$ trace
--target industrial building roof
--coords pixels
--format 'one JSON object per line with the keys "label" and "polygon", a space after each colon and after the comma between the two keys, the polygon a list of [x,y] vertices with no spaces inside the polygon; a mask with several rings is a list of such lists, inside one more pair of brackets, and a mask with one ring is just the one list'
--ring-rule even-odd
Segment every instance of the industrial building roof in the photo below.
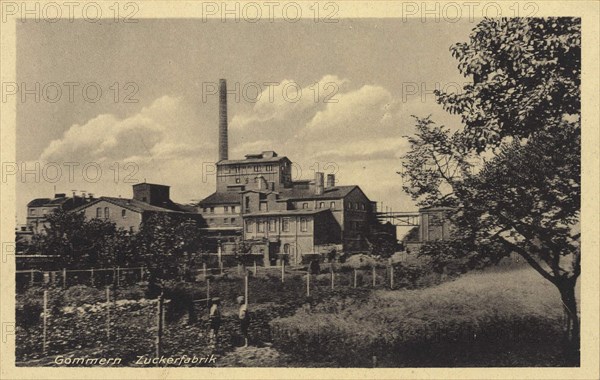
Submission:
{"label": "industrial building roof", "polygon": [[217,165],[230,164],[242,164],[265,163],[270,163],[279,162],[283,160],[289,160],[286,156],[282,156],[280,157],[258,158],[250,158],[234,160],[222,160],[218,162],[217,161]]}
{"label": "industrial building roof", "polygon": [[287,189],[283,189],[280,192],[280,196],[285,200],[320,199],[338,199],[346,197],[349,193],[356,189],[361,189],[356,185],[352,185],[348,186],[337,186],[324,189],[323,194],[315,194],[313,189],[299,189],[295,188]]}
{"label": "industrial building roof", "polygon": [[105,197],[101,197],[91,202],[86,204],[75,209],[74,211],[79,211],[98,203],[101,201],[105,201],[135,212],[141,213],[146,211],[151,212],[158,212],[181,213],[187,213],[184,208],[177,204],[173,203],[172,208],[168,208],[155,206],[138,200],[125,198]]}
{"label": "industrial building roof", "polygon": [[44,205],[50,202],[52,200],[49,198],[37,198],[35,199],[34,199],[27,204],[27,207],[39,207]]}
{"label": "industrial building roof", "polygon": [[239,192],[215,192],[199,202],[199,206],[205,206],[225,204],[241,204],[241,196]]}

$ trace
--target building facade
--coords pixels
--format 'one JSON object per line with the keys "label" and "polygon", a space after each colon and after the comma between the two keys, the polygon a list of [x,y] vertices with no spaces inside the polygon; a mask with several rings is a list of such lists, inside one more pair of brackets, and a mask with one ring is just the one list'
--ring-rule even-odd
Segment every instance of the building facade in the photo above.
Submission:
{"label": "building facade", "polygon": [[216,164],[216,191],[198,203],[198,209],[207,224],[206,231],[215,246],[227,253],[234,253],[240,241],[251,242],[262,250],[266,263],[271,262],[276,255],[289,255],[290,261],[299,263],[303,254],[321,253],[325,250],[352,252],[367,249],[369,235],[380,226],[376,216],[376,206],[358,186],[337,186],[334,174],[328,174],[326,182],[324,173],[317,172],[313,180],[292,181],[292,163],[286,156],[279,156],[275,151],[264,151],[258,154],[247,154],[244,159],[230,160],[228,156],[226,85],[221,81],[219,129],[219,159]]}

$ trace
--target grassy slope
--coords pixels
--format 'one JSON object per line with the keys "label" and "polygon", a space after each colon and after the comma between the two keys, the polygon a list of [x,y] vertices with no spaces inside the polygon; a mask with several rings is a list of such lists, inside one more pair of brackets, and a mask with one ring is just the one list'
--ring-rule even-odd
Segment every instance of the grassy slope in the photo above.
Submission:
{"label": "grassy slope", "polygon": [[[554,286],[528,267],[515,268],[501,268],[467,274],[454,281],[425,289],[375,292],[365,304],[346,299],[320,305],[309,311],[301,310],[291,317],[275,321],[274,325],[279,332],[275,340],[282,339],[281,348],[299,354],[310,360],[309,351],[322,346],[319,357],[345,367],[345,358],[359,366],[362,358],[372,354],[383,355],[389,366],[415,365],[446,366],[560,365],[560,351],[556,344],[560,339],[562,310],[558,292]],[[336,355],[337,347],[343,345],[349,347]],[[290,347],[294,339],[302,343]]]}

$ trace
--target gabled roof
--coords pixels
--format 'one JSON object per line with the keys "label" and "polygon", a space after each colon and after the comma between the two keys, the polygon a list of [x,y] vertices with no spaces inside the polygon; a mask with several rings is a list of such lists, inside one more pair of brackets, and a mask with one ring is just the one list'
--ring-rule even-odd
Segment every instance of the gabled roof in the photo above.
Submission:
{"label": "gabled roof", "polygon": [[52,200],[49,198],[37,198],[35,199],[34,199],[27,204],[27,207],[40,207],[46,204]]}
{"label": "gabled roof", "polygon": [[75,209],[73,211],[77,212],[97,204],[102,201],[105,201],[116,205],[134,212],[142,213],[145,212],[158,212],[181,213],[187,213],[181,209],[177,208],[171,209],[162,207],[154,206],[144,202],[133,199],[122,198],[108,197],[100,197],[94,201],[86,204]]}
{"label": "gabled roof", "polygon": [[314,193],[314,189],[282,189],[280,192],[281,198],[287,200],[300,200],[307,199],[305,200],[320,199],[340,199],[344,198],[356,189],[362,192],[358,185],[352,185],[350,186],[338,186],[327,188],[325,188],[323,194],[318,195]]}
{"label": "gabled roof", "polygon": [[199,206],[204,207],[202,206],[207,206],[225,204],[241,204],[241,196],[239,192],[228,191],[230,192],[216,192],[210,195],[199,202]]}

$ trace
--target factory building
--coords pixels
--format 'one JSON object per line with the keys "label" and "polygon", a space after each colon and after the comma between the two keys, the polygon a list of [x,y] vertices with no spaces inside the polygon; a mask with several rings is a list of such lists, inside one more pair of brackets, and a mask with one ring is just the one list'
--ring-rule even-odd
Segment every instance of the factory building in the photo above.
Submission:
{"label": "factory building", "polygon": [[301,263],[302,255],[335,251],[353,252],[367,249],[369,235],[383,227],[376,219],[376,206],[357,185],[339,187],[333,174],[328,174],[326,182],[324,173],[317,172],[313,180],[292,181],[292,160],[271,151],[245,155],[244,159],[230,160],[228,154],[226,80],[220,80],[219,127],[219,156],[216,166],[216,191],[199,202],[198,207],[207,224],[206,231],[215,249],[220,249],[224,253],[235,253],[241,241],[252,244],[252,252],[262,254],[266,266],[284,253],[290,263]]}
{"label": "factory building", "polygon": [[146,183],[140,183],[133,186],[133,198],[100,197],[77,208],[71,211],[84,213],[86,219],[102,219],[115,223],[117,228],[121,228],[132,233],[139,231],[141,224],[145,221],[152,215],[156,213],[182,214],[200,220],[202,219],[198,214],[186,206],[175,203],[170,198],[170,187],[165,185]]}

